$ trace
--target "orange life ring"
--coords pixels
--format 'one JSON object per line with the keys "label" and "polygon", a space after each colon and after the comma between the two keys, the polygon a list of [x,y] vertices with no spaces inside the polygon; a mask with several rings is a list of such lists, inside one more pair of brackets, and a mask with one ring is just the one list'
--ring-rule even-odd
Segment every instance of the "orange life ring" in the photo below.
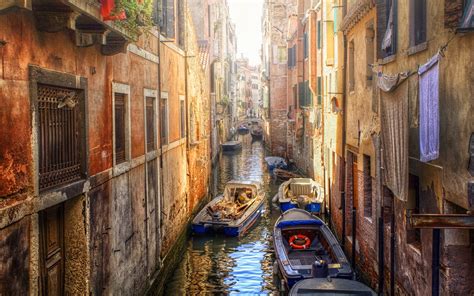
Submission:
{"label": "orange life ring", "polygon": [[[307,236],[301,234],[297,234],[290,237],[289,242],[291,248],[296,249],[306,249],[310,247],[311,241]],[[300,241],[304,241],[303,243],[299,243]]]}

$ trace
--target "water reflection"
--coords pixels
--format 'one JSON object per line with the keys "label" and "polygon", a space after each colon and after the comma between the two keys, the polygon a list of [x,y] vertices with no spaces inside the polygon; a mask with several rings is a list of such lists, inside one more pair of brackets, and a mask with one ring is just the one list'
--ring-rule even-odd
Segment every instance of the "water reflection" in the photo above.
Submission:
{"label": "water reflection", "polygon": [[250,135],[240,136],[243,143],[242,152],[231,154],[223,154],[220,158],[212,180],[216,182],[213,186],[214,194],[222,192],[226,183],[230,180],[253,180],[262,181],[267,193],[267,204],[262,217],[256,225],[242,238],[227,238],[219,235],[208,237],[198,237],[194,236],[189,239],[187,249],[180,264],[166,288],[165,295],[179,295],[208,294],[215,293],[222,294],[253,293],[268,294],[278,291],[273,283],[273,268],[274,254],[272,248],[271,234],[274,222],[280,213],[271,207],[271,199],[277,190],[277,185],[272,184],[264,162],[265,150],[261,142],[252,142]]}

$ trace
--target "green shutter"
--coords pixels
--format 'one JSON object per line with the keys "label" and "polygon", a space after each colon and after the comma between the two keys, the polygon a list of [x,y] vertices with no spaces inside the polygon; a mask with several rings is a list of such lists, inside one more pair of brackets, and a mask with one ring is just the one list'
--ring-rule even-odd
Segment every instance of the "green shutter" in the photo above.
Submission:
{"label": "green shutter", "polygon": [[298,95],[299,107],[301,107],[305,106],[305,87],[304,83],[298,83]]}
{"label": "green shutter", "polygon": [[318,21],[317,24],[318,29],[317,34],[317,44],[319,50],[321,47],[321,21]]}
{"label": "green shutter", "polygon": [[338,8],[334,7],[333,8],[333,23],[334,27],[333,29],[334,33],[337,33],[337,20]]}
{"label": "green shutter", "polygon": [[321,105],[322,103],[322,78],[323,77],[319,76],[317,78],[317,85],[318,91],[317,89],[318,99],[318,105]]}
{"label": "green shutter", "polygon": [[304,58],[307,58],[308,56],[308,36],[306,32],[304,34]]}

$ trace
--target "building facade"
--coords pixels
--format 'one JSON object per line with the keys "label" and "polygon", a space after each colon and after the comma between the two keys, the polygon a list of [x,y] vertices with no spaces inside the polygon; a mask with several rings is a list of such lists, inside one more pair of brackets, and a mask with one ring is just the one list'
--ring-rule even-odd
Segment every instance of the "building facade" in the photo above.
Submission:
{"label": "building facade", "polygon": [[49,1],[46,7],[42,1],[2,3],[0,21],[0,49],[4,63],[0,75],[3,133],[0,148],[0,251],[3,264],[0,269],[0,294],[39,294],[43,295],[80,294],[141,294],[166,275],[177,243],[184,234],[191,214],[206,196],[210,163],[210,130],[208,101],[200,98],[208,95],[208,84],[198,85],[204,72],[198,60],[192,61],[187,53],[196,51],[192,22],[183,1],[160,1],[156,20],[160,19],[160,28],[153,26],[147,34],[139,35],[141,28],[120,26],[104,17],[101,6],[79,1]]}

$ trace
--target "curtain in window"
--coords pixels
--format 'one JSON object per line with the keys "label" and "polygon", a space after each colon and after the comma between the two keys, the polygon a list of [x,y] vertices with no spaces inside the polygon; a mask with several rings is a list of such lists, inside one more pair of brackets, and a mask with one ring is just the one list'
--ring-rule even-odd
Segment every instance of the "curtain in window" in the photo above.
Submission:
{"label": "curtain in window", "polygon": [[392,47],[393,33],[393,29],[394,21],[393,23],[394,13],[394,8],[393,1],[390,6],[389,18],[387,24],[387,28],[384,35],[382,43],[382,50],[387,51]]}
{"label": "curtain in window", "polygon": [[461,20],[459,28],[462,29],[474,29],[474,1],[470,0],[468,0],[465,6],[462,19]]}

